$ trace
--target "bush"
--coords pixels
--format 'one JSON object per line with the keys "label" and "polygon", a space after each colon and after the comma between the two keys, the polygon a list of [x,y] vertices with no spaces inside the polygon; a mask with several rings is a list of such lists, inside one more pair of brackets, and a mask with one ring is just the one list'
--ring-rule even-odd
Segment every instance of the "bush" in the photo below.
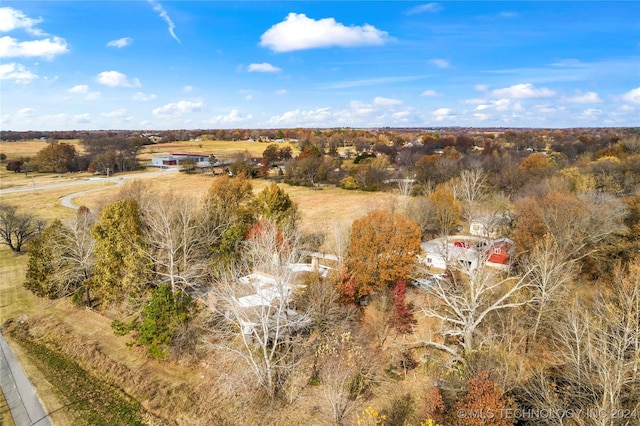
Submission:
{"label": "bush", "polygon": [[7,163],[6,168],[9,171],[13,171],[17,173],[20,172],[24,162],[19,160],[14,160]]}
{"label": "bush", "polygon": [[340,181],[340,187],[347,190],[354,190],[358,189],[358,184],[356,180],[353,176],[348,176],[346,177]]}

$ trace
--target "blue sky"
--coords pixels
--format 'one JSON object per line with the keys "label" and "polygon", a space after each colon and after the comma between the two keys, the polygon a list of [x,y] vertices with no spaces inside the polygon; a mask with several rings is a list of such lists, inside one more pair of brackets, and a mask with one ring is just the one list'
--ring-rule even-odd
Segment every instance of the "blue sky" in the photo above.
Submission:
{"label": "blue sky", "polygon": [[506,2],[320,1],[316,2],[272,1],[17,1],[3,0],[0,10],[0,113],[2,130],[269,128],[314,127],[433,127],[456,126],[491,127],[587,127],[640,125],[640,5],[636,2]]}

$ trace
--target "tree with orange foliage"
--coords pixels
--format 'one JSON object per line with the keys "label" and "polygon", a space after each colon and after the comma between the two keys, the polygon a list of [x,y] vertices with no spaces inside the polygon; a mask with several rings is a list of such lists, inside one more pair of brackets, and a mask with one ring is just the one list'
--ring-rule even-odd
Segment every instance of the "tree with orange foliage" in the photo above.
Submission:
{"label": "tree with orange foliage", "polygon": [[417,255],[420,249],[421,234],[418,225],[413,221],[402,214],[379,210],[372,212],[360,219],[353,222],[349,248],[346,263],[347,268],[355,282],[357,299],[361,298],[386,288],[394,284],[399,280],[408,278],[417,261]]}
{"label": "tree with orange foliage", "polygon": [[467,381],[466,386],[467,394],[456,402],[454,410],[458,418],[455,424],[467,426],[506,426],[513,425],[515,419],[505,416],[509,407],[509,401],[505,397],[504,392],[496,382],[491,379],[487,371],[479,371]]}
{"label": "tree with orange foliage", "polygon": [[432,423],[443,424],[445,419],[446,407],[442,394],[439,388],[434,386],[427,391],[422,409],[422,413],[426,420],[423,423],[427,425],[430,419]]}

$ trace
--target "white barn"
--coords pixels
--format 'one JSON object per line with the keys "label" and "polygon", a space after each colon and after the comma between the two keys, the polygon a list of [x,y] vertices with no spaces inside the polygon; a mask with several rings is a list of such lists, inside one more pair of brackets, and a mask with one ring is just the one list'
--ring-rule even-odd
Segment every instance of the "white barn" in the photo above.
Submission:
{"label": "white barn", "polygon": [[195,161],[196,166],[203,167],[210,166],[209,161],[209,157],[204,155],[189,154],[179,153],[172,153],[172,154],[163,156],[153,157],[151,160],[151,166],[156,167],[163,167],[178,166],[187,159]]}

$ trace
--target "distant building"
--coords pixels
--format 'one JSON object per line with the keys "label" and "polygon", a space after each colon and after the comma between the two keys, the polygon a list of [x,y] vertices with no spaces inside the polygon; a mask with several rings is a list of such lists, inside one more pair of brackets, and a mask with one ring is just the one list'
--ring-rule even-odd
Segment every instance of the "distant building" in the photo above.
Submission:
{"label": "distant building", "polygon": [[163,167],[178,166],[183,162],[188,159],[193,160],[198,167],[205,167],[210,165],[208,156],[192,154],[177,153],[173,153],[167,156],[160,156],[152,158],[151,162],[151,166],[156,167]]}

